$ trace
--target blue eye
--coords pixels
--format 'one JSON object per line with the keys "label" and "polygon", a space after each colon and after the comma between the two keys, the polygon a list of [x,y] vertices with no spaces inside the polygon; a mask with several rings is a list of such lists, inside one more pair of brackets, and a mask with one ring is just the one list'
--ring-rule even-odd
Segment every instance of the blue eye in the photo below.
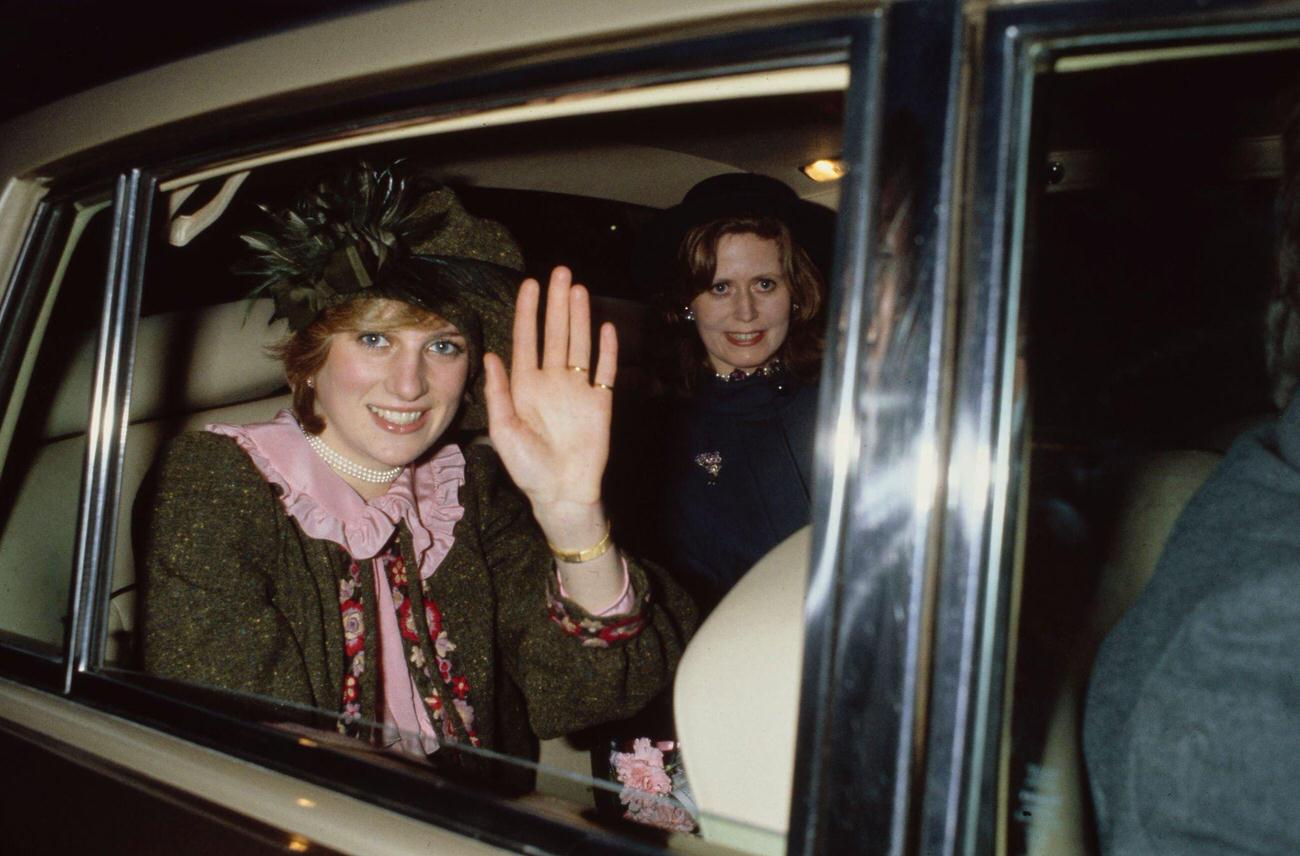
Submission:
{"label": "blue eye", "polygon": [[709,289],[712,294],[719,295],[725,295],[729,289],[729,282],[721,281],[713,284]]}
{"label": "blue eye", "polygon": [[761,279],[756,285],[759,292],[769,292],[774,290],[777,286],[777,281],[770,279]]}
{"label": "blue eye", "polygon": [[363,332],[357,335],[357,341],[367,348],[378,348],[386,346],[389,342],[384,334],[373,332]]}
{"label": "blue eye", "polygon": [[430,343],[428,347],[430,351],[443,356],[457,356],[464,352],[464,346],[455,340],[449,339],[439,339]]}

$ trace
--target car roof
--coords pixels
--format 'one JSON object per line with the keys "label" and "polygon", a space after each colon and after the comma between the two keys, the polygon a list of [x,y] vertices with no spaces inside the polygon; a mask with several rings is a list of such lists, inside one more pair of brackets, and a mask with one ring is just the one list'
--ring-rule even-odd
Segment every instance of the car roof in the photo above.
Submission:
{"label": "car roof", "polygon": [[[38,176],[48,165],[102,145],[169,124],[289,96],[318,99],[342,83],[414,76],[435,80],[473,62],[476,68],[494,68],[583,55],[594,48],[651,44],[662,31],[695,31],[703,35],[722,26],[735,30],[737,20],[774,21],[780,16],[826,14],[828,4],[807,0],[641,0],[635,3],[611,4],[588,0],[571,0],[562,4],[540,4],[527,0],[413,0],[314,23],[230,45],[109,82],[13,118],[0,127],[0,176]],[[862,3],[843,6],[861,12]]]}

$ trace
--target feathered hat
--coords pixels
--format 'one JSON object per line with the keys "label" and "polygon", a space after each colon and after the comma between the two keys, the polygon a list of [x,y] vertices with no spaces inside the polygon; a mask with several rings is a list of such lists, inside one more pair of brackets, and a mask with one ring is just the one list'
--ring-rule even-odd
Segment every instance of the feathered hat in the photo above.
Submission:
{"label": "feathered hat", "polygon": [[240,235],[256,257],[244,270],[263,279],[250,296],[270,295],[276,308],[271,320],[285,318],[294,333],[305,330],[325,308],[363,296],[401,300],[432,312],[454,324],[467,341],[471,367],[466,404],[460,410],[459,427],[478,430],[486,426],[481,358],[486,350],[499,354],[509,365],[514,301],[524,265],[519,247],[503,224],[468,214],[453,191],[420,170],[400,162],[381,168],[360,162],[315,184],[281,212],[262,207],[272,223],[269,229]]}

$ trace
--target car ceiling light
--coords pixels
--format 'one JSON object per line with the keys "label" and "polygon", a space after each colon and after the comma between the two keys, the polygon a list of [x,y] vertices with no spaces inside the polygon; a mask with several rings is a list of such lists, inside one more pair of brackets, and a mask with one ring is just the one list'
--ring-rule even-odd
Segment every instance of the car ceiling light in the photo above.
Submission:
{"label": "car ceiling light", "polygon": [[838,180],[846,173],[846,166],[841,158],[829,158],[816,160],[801,167],[801,171],[809,178],[818,182],[824,182]]}

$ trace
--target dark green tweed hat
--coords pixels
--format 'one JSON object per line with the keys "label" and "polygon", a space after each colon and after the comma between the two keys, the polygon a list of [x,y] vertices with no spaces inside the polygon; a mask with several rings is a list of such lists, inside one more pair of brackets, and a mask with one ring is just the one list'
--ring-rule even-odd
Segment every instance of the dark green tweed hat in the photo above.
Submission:
{"label": "dark green tweed hat", "polygon": [[422,171],[401,162],[379,169],[362,162],[316,183],[281,213],[264,209],[274,228],[240,236],[255,253],[255,263],[245,270],[263,279],[252,295],[268,294],[276,304],[272,320],[285,317],[293,333],[306,329],[325,308],[362,297],[397,299],[428,310],[453,323],[468,342],[471,367],[466,403],[461,409],[457,425],[473,431],[487,426],[483,394],[482,357],[486,350],[499,354],[509,365],[515,293],[522,277],[523,255],[507,229],[502,224],[468,214],[453,191]]}

